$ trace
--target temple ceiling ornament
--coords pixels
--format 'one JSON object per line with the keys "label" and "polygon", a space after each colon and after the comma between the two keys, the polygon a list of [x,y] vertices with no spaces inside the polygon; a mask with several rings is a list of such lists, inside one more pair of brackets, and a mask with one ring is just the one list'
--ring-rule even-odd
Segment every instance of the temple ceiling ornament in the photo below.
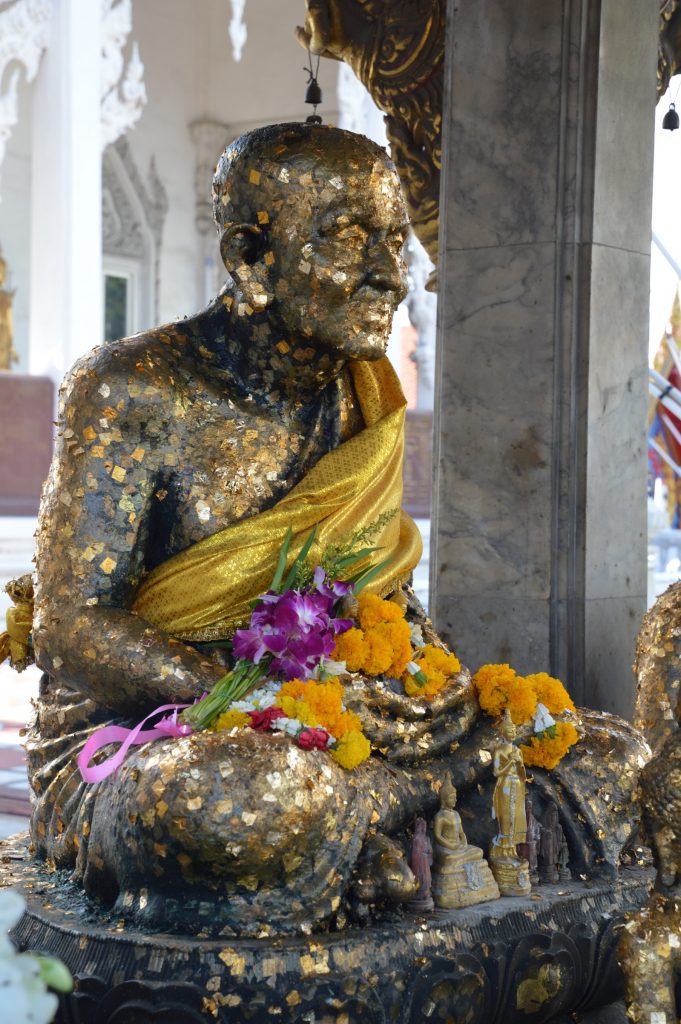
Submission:
{"label": "temple ceiling ornament", "polygon": [[102,148],[114,142],[136,124],[147,101],[144,79],[144,65],[140,58],[137,43],[133,43],[131,55],[126,66],[124,52],[132,27],[132,0],[101,0],[101,102]]}
{"label": "temple ceiling ornament", "polygon": [[307,0],[306,24],[297,30],[297,39],[315,53],[347,63],[370,93],[375,103],[384,113],[393,158],[404,189],[414,230],[434,263],[437,259],[438,212],[441,161],[441,127],[444,55],[445,0],[357,0]]}
{"label": "temple ceiling ornament", "polygon": [[[297,28],[299,42],[316,54],[347,63],[367,89],[376,104],[385,114],[386,129],[395,163],[404,189],[414,230],[433,262],[437,261],[445,25],[446,0],[306,0],[307,13],[304,26]],[[660,24],[657,83],[658,98],[666,91],[670,78],[681,70],[681,0],[660,0]]]}
{"label": "temple ceiling ornament", "polygon": [[[53,0],[18,0],[14,4],[0,12],[0,83],[5,79],[5,72],[10,64],[23,65],[27,82],[31,82],[36,76],[42,55],[48,43]],[[20,67],[14,67],[10,72],[4,89],[0,91],[0,167],[3,161],[7,142],[18,119],[18,90]]]}
{"label": "temple ceiling ornament", "polygon": [[244,20],[246,4],[246,0],[231,0],[231,18],[229,24],[229,33],[232,46],[233,59],[237,62],[241,61],[242,51],[247,39],[247,27]]}

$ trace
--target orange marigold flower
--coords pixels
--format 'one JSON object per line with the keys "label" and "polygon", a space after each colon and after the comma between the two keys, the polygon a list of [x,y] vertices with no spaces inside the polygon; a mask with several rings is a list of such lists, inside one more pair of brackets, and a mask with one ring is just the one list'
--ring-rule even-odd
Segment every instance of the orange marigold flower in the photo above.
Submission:
{"label": "orange marigold flower", "polygon": [[404,610],[394,602],[383,599],[374,594],[362,591],[358,597],[358,615],[360,626],[365,631],[378,624],[394,622],[404,618]]}
{"label": "orange marigold flower", "polygon": [[521,745],[520,749],[525,765],[529,767],[539,767],[552,770],[561,760],[570,748],[579,741],[579,735],[573,724],[569,722],[556,722],[554,726],[541,735],[531,737],[529,745]]}
{"label": "orange marigold flower", "polygon": [[428,644],[416,652],[413,659],[427,678],[426,683],[420,686],[408,672],[403,675],[403,682],[406,693],[410,696],[420,696],[431,700],[449,683],[452,676],[461,671],[461,665],[459,659],[453,654],[433,645]]}
{"label": "orange marigold flower", "polygon": [[351,731],[342,737],[334,748],[330,750],[331,756],[343,767],[347,769],[353,769],[369,757],[371,752],[371,746],[368,740],[361,731]]}
{"label": "orange marigold flower", "polygon": [[551,714],[560,714],[566,710],[575,711],[575,706],[566,689],[560,680],[543,672],[529,675],[525,677],[527,682],[534,690],[538,703],[542,703]]}
{"label": "orange marigold flower", "polygon": [[473,677],[481,709],[492,716],[499,716],[507,707],[510,711],[512,719],[516,726],[530,720],[536,709],[537,700],[533,687],[527,684],[524,678],[517,676],[515,672],[508,664],[488,664],[481,667]]}
{"label": "orange marigold flower", "polygon": [[391,666],[393,658],[393,649],[390,640],[383,636],[375,628],[365,633],[363,661],[361,666],[366,673],[373,676],[386,674]]}
{"label": "orange marigold flower", "polygon": [[280,696],[289,696],[297,700],[301,697],[304,692],[306,684],[304,681],[296,678],[283,683],[280,692]]}
{"label": "orange marigold flower", "polygon": [[362,667],[364,656],[364,634],[362,630],[356,628],[352,628],[337,637],[335,646],[332,656],[333,660],[345,662],[348,671],[353,672],[359,671]]}

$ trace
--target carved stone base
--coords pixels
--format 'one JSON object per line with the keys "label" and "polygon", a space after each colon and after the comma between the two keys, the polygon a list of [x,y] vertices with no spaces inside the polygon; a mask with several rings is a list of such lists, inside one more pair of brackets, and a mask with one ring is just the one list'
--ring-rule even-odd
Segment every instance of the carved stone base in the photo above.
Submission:
{"label": "carved stone base", "polygon": [[480,849],[473,847],[465,847],[469,857],[465,863],[451,865],[452,858],[446,855],[442,856],[436,848],[436,864],[432,878],[432,890],[434,902],[437,908],[445,910],[459,909],[499,898],[500,892],[489,866],[483,857]]}
{"label": "carved stone base", "polygon": [[320,1024],[420,1024],[424,1019],[465,1021],[469,1024],[541,1024],[558,1014],[605,1004],[619,997],[621,987],[614,955],[617,943],[616,925],[623,912],[644,902],[650,877],[640,870],[627,870],[618,882],[568,883],[561,887],[542,887],[529,898],[507,898],[469,908],[415,918],[409,915],[369,927],[294,939],[206,940],[162,934],[142,934],[103,914],[79,892],[28,859],[26,838],[18,837],[0,845],[0,886],[11,886],[24,893],[29,908],[13,934],[19,946],[60,955],[77,979],[76,992],[62,1000],[57,1024],[204,1024],[212,1020],[232,1024],[274,1020],[291,1024],[313,1020]]}
{"label": "carved stone base", "polygon": [[516,897],[529,896],[531,892],[529,865],[527,861],[516,857],[499,855],[493,846],[490,852],[490,868],[502,895]]}

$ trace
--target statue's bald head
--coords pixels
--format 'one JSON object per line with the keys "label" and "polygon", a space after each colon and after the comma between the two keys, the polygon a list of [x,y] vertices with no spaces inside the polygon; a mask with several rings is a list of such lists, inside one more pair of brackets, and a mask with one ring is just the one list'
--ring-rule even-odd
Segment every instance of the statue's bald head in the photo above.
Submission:
{"label": "statue's bald head", "polygon": [[219,231],[221,257],[240,295],[237,310],[266,313],[270,323],[289,336],[312,338],[329,351],[342,351],[352,358],[378,358],[384,354],[395,308],[406,292],[402,250],[405,234],[406,213],[397,174],[385,150],[362,136],[326,126],[297,123],[271,126],[245,134],[229,146],[219,161],[213,185],[214,216]]}
{"label": "statue's bald head", "polygon": [[394,167],[385,150],[364,136],[329,126],[304,123],[289,123],[267,126],[244,134],[229,145],[219,160],[213,182],[212,194],[214,219],[219,232],[233,223],[269,224],[291,200],[308,197],[310,202],[332,196],[339,176],[358,186],[374,170],[394,172]]}

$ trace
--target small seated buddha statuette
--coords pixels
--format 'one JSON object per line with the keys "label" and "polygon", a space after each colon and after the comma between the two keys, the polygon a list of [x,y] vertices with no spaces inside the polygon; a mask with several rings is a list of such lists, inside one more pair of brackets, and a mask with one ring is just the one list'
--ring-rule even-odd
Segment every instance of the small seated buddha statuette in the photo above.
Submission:
{"label": "small seated buddha statuette", "polygon": [[468,845],[459,814],[456,809],[457,792],[448,775],[440,791],[440,809],[434,818],[435,858],[432,887],[434,903],[437,908],[446,910],[464,907],[499,898],[499,889],[480,848]]}

